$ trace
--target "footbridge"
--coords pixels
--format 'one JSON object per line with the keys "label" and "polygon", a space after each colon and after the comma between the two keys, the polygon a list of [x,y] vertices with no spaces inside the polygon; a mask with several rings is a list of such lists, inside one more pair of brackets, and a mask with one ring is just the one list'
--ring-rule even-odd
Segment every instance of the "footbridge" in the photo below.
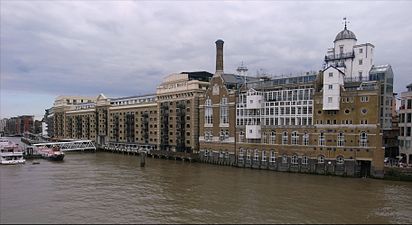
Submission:
{"label": "footbridge", "polygon": [[94,144],[91,140],[75,140],[77,141],[59,142],[53,142],[43,143],[33,144],[33,146],[40,147],[50,147],[55,146],[59,147],[61,151],[73,151],[96,150],[96,148]]}

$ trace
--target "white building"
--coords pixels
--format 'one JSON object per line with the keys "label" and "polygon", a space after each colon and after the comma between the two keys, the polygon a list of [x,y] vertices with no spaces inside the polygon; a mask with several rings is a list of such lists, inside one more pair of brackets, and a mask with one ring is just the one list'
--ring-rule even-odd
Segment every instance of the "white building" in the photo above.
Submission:
{"label": "white building", "polygon": [[372,68],[373,62],[374,45],[370,43],[357,44],[357,40],[355,35],[352,31],[348,30],[345,22],[344,30],[338,33],[334,41],[334,47],[328,49],[327,54],[325,57],[325,68],[333,66],[344,72],[346,78],[350,78],[354,80],[361,80],[368,79],[370,69]]}
{"label": "white building", "polygon": [[411,144],[412,138],[412,130],[411,132],[412,126],[412,83],[407,86],[407,92],[402,92],[400,97],[401,99],[401,106],[399,110],[399,122],[400,136],[398,137],[400,150],[400,154],[405,163],[412,164],[412,148]]}

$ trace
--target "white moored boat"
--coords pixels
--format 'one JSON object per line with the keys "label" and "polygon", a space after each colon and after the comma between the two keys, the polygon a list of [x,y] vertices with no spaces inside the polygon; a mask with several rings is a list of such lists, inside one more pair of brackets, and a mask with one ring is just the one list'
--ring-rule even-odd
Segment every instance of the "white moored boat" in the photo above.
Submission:
{"label": "white moored boat", "polygon": [[17,144],[6,139],[1,139],[0,142],[0,164],[14,164],[25,163],[25,159],[23,157],[23,153],[19,148]]}

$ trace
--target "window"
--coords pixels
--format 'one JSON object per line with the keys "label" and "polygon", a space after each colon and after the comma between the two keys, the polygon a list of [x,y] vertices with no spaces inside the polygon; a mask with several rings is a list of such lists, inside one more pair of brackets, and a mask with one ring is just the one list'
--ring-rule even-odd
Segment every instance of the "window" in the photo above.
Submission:
{"label": "window", "polygon": [[333,73],[329,73],[329,77],[333,77]]}
{"label": "window", "polygon": [[276,142],[276,132],[275,131],[271,131],[270,140],[270,144],[275,144]]}
{"label": "window", "polygon": [[271,163],[274,163],[276,160],[276,155],[275,151],[271,151],[270,160]]}
{"label": "window", "polygon": [[287,162],[287,157],[288,156],[284,155],[282,157],[282,163],[286,164]]}
{"label": "window", "polygon": [[361,58],[359,61],[359,65],[362,65],[363,64],[363,60]]}
{"label": "window", "polygon": [[360,55],[362,52],[363,54],[363,49],[361,47],[359,50]]}
{"label": "window", "polygon": [[229,134],[228,130],[223,130],[223,128],[220,132],[220,137],[218,138],[222,141],[223,140],[225,140],[229,138]]}
{"label": "window", "polygon": [[368,102],[369,100],[369,96],[361,96],[360,99],[361,102]]}
{"label": "window", "polygon": [[306,131],[303,136],[303,145],[307,146],[309,143],[309,135]]}
{"label": "window", "polygon": [[324,146],[325,144],[325,136],[323,132],[321,132],[319,136],[319,146]]}
{"label": "window", "polygon": [[344,164],[344,160],[343,156],[338,156],[336,160],[337,164]]}
{"label": "window", "polygon": [[344,146],[344,136],[342,132],[340,132],[337,137],[337,146],[340,147]]}
{"label": "window", "polygon": [[282,137],[282,144],[284,145],[288,144],[288,133],[285,131],[284,130]]}
{"label": "window", "polygon": [[360,137],[359,145],[362,147],[367,147],[368,138],[367,137],[367,133],[365,132],[361,132]]}
{"label": "window", "polygon": [[220,123],[223,124],[227,124],[229,123],[228,116],[228,105],[227,98],[225,97],[221,99],[220,112]]}
{"label": "window", "polygon": [[328,103],[332,103],[332,97],[328,97]]}
{"label": "window", "polygon": [[345,46],[341,45],[339,46],[340,50],[340,54],[343,54],[343,49],[344,51],[343,47]]}
{"label": "window", "polygon": [[205,124],[212,125],[213,123],[213,110],[211,102],[211,99],[207,99],[205,103]]}
{"label": "window", "polygon": [[364,72],[360,71],[358,72],[359,76],[360,80],[361,79],[363,75],[363,73]]}
{"label": "window", "polygon": [[240,131],[239,136],[239,142],[244,142],[244,139],[245,135],[244,137],[245,133],[242,131]]}
{"label": "window", "polygon": [[333,89],[333,85],[328,85],[328,89],[331,90]]}
{"label": "window", "polygon": [[291,135],[291,140],[292,144],[291,142],[292,145],[296,145],[298,144],[299,136],[297,132],[295,131],[293,131]]}
{"label": "window", "polygon": [[205,150],[204,154],[204,158],[205,156],[207,158],[209,154],[209,151],[207,150]]}
{"label": "window", "polygon": [[261,161],[264,162],[266,162],[266,151],[262,151],[262,156],[260,157],[262,157]]}
{"label": "window", "polygon": [[298,156],[297,155],[293,155],[291,161],[291,162],[293,165],[297,165],[298,163]]}
{"label": "window", "polygon": [[247,162],[250,162],[251,156],[250,150],[247,150],[246,158]]}
{"label": "window", "polygon": [[323,155],[319,155],[321,156],[318,156],[318,164],[323,164],[324,162],[325,157]]}
{"label": "window", "polygon": [[307,156],[303,156],[302,159],[302,163],[303,165],[307,165],[308,163],[308,157]]}
{"label": "window", "polygon": [[244,152],[245,151],[241,148],[239,151],[239,154],[238,161],[243,162]]}
{"label": "window", "polygon": [[266,132],[263,132],[262,138],[262,142],[265,144],[269,143],[268,142],[268,137]]}
{"label": "window", "polygon": [[254,152],[254,161],[258,161],[259,159],[259,152],[260,151],[256,150]]}

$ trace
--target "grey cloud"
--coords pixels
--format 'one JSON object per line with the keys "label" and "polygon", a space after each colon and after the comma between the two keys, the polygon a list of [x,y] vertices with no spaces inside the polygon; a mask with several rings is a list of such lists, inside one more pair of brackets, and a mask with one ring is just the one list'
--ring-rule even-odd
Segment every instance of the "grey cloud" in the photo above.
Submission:
{"label": "grey cloud", "polygon": [[225,70],[233,73],[241,61],[245,61],[251,75],[261,69],[275,75],[294,73],[321,69],[326,49],[332,46],[334,37],[343,27],[341,20],[345,16],[350,19],[349,29],[355,32],[359,43],[370,42],[376,45],[375,60],[377,64],[391,63],[395,72],[395,91],[403,91],[405,84],[411,81],[408,75],[412,74],[412,70],[409,59],[412,54],[412,25],[409,10],[412,6],[411,2],[277,2],[219,2],[215,1],[185,2],[106,1],[97,3],[90,1],[55,2],[8,1],[2,2],[0,35],[1,45],[1,88],[6,91],[15,90],[39,92],[47,93],[51,95],[74,94],[96,95],[101,92],[110,95],[122,96],[155,92],[156,87],[167,74],[181,71],[202,70],[214,72],[215,54],[214,41],[219,38],[225,39]]}

